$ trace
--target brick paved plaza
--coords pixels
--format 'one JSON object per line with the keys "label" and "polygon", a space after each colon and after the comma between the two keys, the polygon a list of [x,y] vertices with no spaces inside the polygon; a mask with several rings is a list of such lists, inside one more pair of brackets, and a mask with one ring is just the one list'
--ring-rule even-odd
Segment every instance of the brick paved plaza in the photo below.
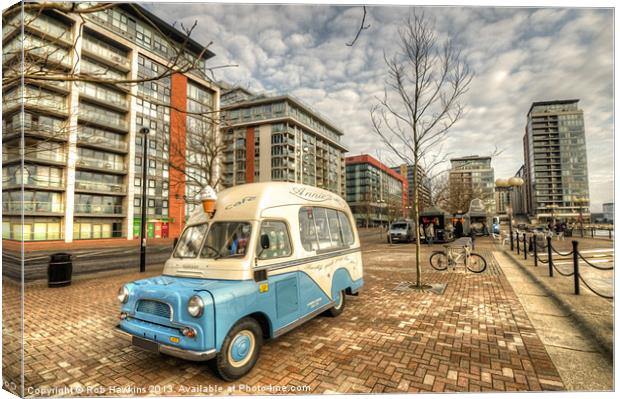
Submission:
{"label": "brick paved plaza", "polygon": [[[123,282],[157,274],[158,270],[77,280],[69,287],[50,289],[41,284],[26,287],[25,316],[25,373],[26,395],[45,394],[50,387],[91,396],[99,394],[147,394],[150,386],[157,386],[160,391],[149,391],[159,395],[198,394],[222,388],[222,393],[274,393],[268,387],[300,387],[299,393],[360,392],[541,391],[565,388],[546,350],[504,274],[493,260],[491,243],[477,240],[477,249],[490,263],[490,268],[482,274],[455,272],[436,272],[426,264],[431,249],[424,247],[424,282],[448,284],[443,294],[394,290],[401,282],[415,279],[411,270],[415,247],[411,244],[393,245],[379,243],[379,236],[366,240],[364,247],[365,287],[358,297],[348,297],[347,309],[337,318],[319,317],[275,340],[266,343],[256,366],[250,374],[233,384],[224,383],[215,377],[207,364],[194,363],[140,351],[112,334],[119,309],[115,294]],[[3,300],[12,307],[5,307],[4,334],[18,334],[18,319],[10,316],[19,315],[18,288],[4,283]],[[19,353],[17,340],[5,341],[5,375],[15,371],[15,361]]]}

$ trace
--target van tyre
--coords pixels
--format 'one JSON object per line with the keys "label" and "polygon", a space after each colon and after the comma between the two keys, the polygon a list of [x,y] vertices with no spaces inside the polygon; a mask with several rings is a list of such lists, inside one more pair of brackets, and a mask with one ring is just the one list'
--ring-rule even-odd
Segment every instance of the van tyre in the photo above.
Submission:
{"label": "van tyre", "polygon": [[262,330],[258,322],[252,318],[244,318],[237,322],[229,332],[224,341],[221,350],[217,355],[215,361],[216,371],[223,380],[228,381],[233,381],[238,379],[248,373],[254,366],[258,358],[263,341]]}
{"label": "van tyre", "polygon": [[331,308],[327,311],[327,314],[332,317],[336,317],[342,313],[345,307],[346,303],[346,292],[343,290],[339,292],[338,298],[335,298],[335,302],[336,302],[335,306]]}

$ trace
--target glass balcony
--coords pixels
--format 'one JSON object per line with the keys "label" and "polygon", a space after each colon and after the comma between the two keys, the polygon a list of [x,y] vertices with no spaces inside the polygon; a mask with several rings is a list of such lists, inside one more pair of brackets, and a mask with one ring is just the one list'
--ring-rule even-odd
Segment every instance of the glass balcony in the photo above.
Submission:
{"label": "glass balcony", "polygon": [[126,191],[125,187],[121,184],[105,183],[101,182],[83,181],[75,181],[75,188],[79,190],[98,191],[102,192],[121,193],[125,193]]}
{"label": "glass balcony", "polygon": [[98,204],[78,203],[80,204],[75,204],[74,213],[79,214],[86,214],[109,215],[123,215],[123,205],[108,205]]}
{"label": "glass balcony", "polygon": [[99,109],[92,109],[95,107],[91,107],[81,103],[78,112],[78,118],[95,123],[100,125],[123,130],[127,130],[127,121],[123,118],[117,115],[112,115],[112,114]]}
{"label": "glass balcony", "polygon": [[[26,148],[24,159],[34,161],[51,161],[57,163],[65,163],[65,156],[64,152],[56,151],[42,150]],[[16,149],[11,149],[9,150],[3,150],[2,157],[2,161],[4,162],[16,160],[22,158],[18,150]]]}
{"label": "glass balcony", "polygon": [[78,134],[78,142],[82,143],[95,145],[103,147],[106,147],[118,150],[127,151],[128,147],[126,141],[115,140],[107,137],[96,135]]}
{"label": "glass balcony", "polygon": [[108,104],[110,104],[122,108],[128,108],[127,100],[125,95],[116,91],[108,90],[101,86],[94,84],[88,83],[84,83],[80,85],[79,90],[80,95],[86,97]]}
{"label": "glass balcony", "polygon": [[85,37],[82,43],[82,50],[95,55],[101,59],[126,68],[129,68],[129,60],[123,52],[103,42],[91,37]]}
{"label": "glass balcony", "polygon": [[62,178],[57,178],[43,177],[39,178],[36,176],[22,176],[24,177],[18,175],[7,178],[3,178],[3,186],[7,187],[12,186],[29,186],[45,188],[54,188],[63,189],[64,187]]}
{"label": "glass balcony", "polygon": [[20,202],[22,201],[3,201],[3,212],[20,213],[23,211],[25,213],[62,213],[64,209],[62,203],[52,202],[28,201]]}
{"label": "glass balcony", "polygon": [[94,167],[94,168],[112,170],[121,172],[125,172],[126,170],[124,163],[94,158],[84,157],[80,157],[76,163],[77,166]]}

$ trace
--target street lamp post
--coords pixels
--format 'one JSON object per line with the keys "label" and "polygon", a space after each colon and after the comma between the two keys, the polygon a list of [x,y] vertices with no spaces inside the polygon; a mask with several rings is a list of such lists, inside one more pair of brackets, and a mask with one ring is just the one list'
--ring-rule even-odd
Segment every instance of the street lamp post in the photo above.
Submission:
{"label": "street lamp post", "polygon": [[[381,199],[377,200],[377,202],[379,205],[379,212],[376,214],[379,216],[380,232],[381,237],[383,233],[383,219],[382,221],[383,213],[383,204],[385,204],[385,200]],[[389,238],[389,233],[388,236]]]}
{"label": "street lamp post", "polygon": [[520,187],[524,182],[522,178],[516,177],[512,177],[508,179],[497,179],[495,183],[496,183],[496,189],[499,191],[506,191],[508,194],[507,203],[508,201],[509,227],[510,243],[511,251],[514,250],[514,243],[512,225],[512,219],[513,215],[512,206],[512,193],[515,187]]}
{"label": "street lamp post", "polygon": [[146,228],[147,206],[148,203],[147,198],[147,176],[148,136],[150,132],[150,128],[142,127],[139,132],[143,135],[142,146],[143,144],[142,169],[142,191],[141,214],[140,244],[140,273],[145,272],[146,256]]}

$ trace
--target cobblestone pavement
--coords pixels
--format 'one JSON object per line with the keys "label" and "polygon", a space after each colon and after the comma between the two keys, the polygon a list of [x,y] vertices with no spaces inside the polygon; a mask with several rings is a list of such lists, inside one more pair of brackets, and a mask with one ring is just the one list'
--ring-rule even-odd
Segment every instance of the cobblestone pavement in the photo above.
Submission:
{"label": "cobblestone pavement", "polygon": [[[26,288],[25,313],[25,395],[53,393],[95,395],[99,394],[134,395],[146,394],[173,395],[210,393],[222,389],[221,394],[238,393],[273,393],[282,387],[289,393],[369,392],[532,391],[565,389],[561,379],[542,343],[506,278],[492,260],[491,246],[478,239],[477,248],[492,264],[482,275],[460,272],[436,272],[428,266],[429,247],[423,247],[423,281],[447,284],[444,294],[395,289],[400,283],[416,279],[413,270],[414,244],[391,245],[376,242],[367,242],[364,246],[365,286],[359,297],[349,297],[345,311],[338,318],[318,317],[278,339],[265,343],[255,369],[235,384],[224,383],[215,377],[207,365],[144,352],[130,346],[110,332],[117,321],[118,307],[116,293],[122,283],[157,273],[153,270],[144,275],[134,273],[77,280],[69,287],[50,289],[43,285],[33,285]],[[14,364],[19,353],[15,340],[6,339],[18,332],[18,319],[13,317],[3,327],[5,339],[5,366]],[[19,314],[18,287],[4,283],[3,298],[7,306],[5,314]]]}

